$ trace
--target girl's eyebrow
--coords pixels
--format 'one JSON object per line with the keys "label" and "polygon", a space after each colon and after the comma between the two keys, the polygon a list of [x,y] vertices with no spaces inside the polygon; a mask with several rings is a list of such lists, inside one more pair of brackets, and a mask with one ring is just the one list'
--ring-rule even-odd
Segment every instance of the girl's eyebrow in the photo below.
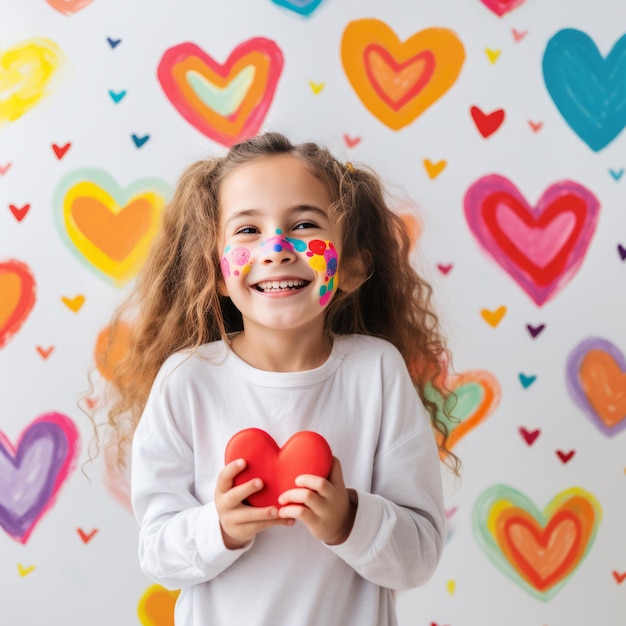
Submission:
{"label": "girl's eyebrow", "polygon": [[[321,208],[311,205],[297,205],[286,210],[297,215],[303,213],[313,213],[319,216],[319,217],[328,219],[328,213]],[[227,218],[224,225],[227,226],[232,222],[236,220],[257,217],[263,214],[263,211],[256,209],[244,209],[236,212]]]}

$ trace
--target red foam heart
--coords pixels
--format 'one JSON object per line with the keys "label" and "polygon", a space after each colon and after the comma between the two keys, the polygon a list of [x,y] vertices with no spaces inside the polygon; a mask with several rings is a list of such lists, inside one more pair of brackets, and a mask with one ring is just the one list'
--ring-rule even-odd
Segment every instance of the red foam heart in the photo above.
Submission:
{"label": "red foam heart", "polygon": [[254,427],[237,432],[226,445],[225,460],[226,464],[240,458],[246,459],[246,468],[235,477],[234,484],[238,485],[255,478],[260,478],[264,485],[263,489],[251,495],[246,501],[253,506],[262,507],[274,505],[278,506],[278,498],[283,492],[295,487],[295,478],[303,474],[311,474],[328,478],[333,462],[333,455],[327,442],[320,434],[310,431],[301,431],[295,434],[280,448],[272,437],[265,431]]}

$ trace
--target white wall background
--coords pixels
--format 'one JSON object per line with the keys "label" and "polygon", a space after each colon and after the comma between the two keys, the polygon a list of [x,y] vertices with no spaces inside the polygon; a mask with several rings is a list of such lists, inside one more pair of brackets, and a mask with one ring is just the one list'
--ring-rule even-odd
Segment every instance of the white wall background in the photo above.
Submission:
{"label": "white wall background", "polygon": [[[171,625],[171,613],[151,609],[151,602],[168,601],[137,568],[136,523],[124,503],[124,480],[111,483],[101,458],[81,473],[92,431],[76,402],[89,391],[87,380],[97,339],[122,291],[84,259],[59,228],[63,179],[89,167],[104,171],[122,191],[142,179],[156,179],[171,188],[182,169],[195,159],[223,153],[226,147],[198,131],[178,113],[157,82],[157,66],[166,49],[192,41],[220,65],[240,43],[260,36],[274,41],[283,53],[284,66],[261,130],[283,130],[296,141],[313,139],[329,145],[341,158],[374,166],[397,194],[414,205],[421,226],[415,260],[434,284],[441,319],[451,344],[459,391],[467,392],[463,424],[472,423],[485,378],[496,391],[496,405],[486,419],[460,437],[455,449],[464,462],[463,481],[448,480],[449,541],[439,570],[427,587],[399,595],[400,620],[404,626],[581,626],[594,623],[615,626],[626,623],[626,447],[624,438],[626,382],[624,314],[626,270],[626,200],[624,192],[626,97],[626,4],[618,0],[419,0],[299,2],[187,0],[20,0],[0,0],[0,338],[0,516],[0,623],[10,626],[143,624],[153,626]],[[471,231],[462,209],[466,191],[491,173],[508,178],[540,219],[543,192],[559,181],[572,181],[592,192],[600,204],[596,226],[580,264],[543,305],[537,305],[495,258],[486,254]],[[341,62],[340,44],[347,25],[365,17],[383,21],[403,43],[431,26],[451,30],[462,44],[466,59],[452,87],[399,131],[372,115],[350,84]],[[50,463],[45,442],[29,443],[37,417],[54,412],[68,416],[81,436],[79,456],[53,500],[46,501],[40,484],[26,482],[26,473],[43,476]],[[569,571],[543,592],[523,582],[498,545],[488,548],[479,539],[501,513],[479,509],[481,495],[498,484],[494,503],[509,498],[518,513],[536,519],[506,545],[517,546],[532,575],[548,577],[570,561]],[[23,43],[33,38],[51,39],[65,54],[49,93],[24,112],[13,98],[27,93],[37,67],[18,64]],[[583,408],[585,392],[573,393],[583,374],[567,360],[581,342],[594,338],[590,346],[606,358],[587,375],[600,381],[605,408],[614,405],[615,427],[602,429],[602,419]],[[547,72],[555,84],[570,88],[561,112],[547,91],[542,64],[546,47],[555,34],[577,67],[568,78],[558,78],[554,64]],[[16,333],[6,329],[16,306],[15,260],[27,265],[36,282],[34,306]],[[557,502],[570,489],[599,508],[593,531],[586,536],[574,524],[584,518],[577,508],[564,523]],[[563,247],[553,218],[528,223],[526,255],[539,248],[556,253]],[[23,535],[7,527],[21,504],[39,502],[46,511]],[[492,135],[483,138],[469,113],[473,105],[487,114],[504,109],[504,121]],[[584,99],[595,129],[579,137],[564,118],[580,117]],[[387,50],[398,64],[424,50],[418,41]],[[586,33],[595,45],[576,52],[575,39],[560,31],[571,28]],[[610,126],[617,137],[598,150],[587,145]],[[75,312],[62,301],[84,296],[84,304]],[[443,168],[434,178],[426,171],[425,159]],[[498,323],[484,319],[501,307],[507,308]],[[118,191],[118,212],[132,198]],[[539,431],[530,445],[519,430]],[[52,146],[71,145],[60,159]],[[150,136],[139,148],[131,135]],[[584,557],[570,554],[577,539]],[[127,94],[116,104],[108,91]],[[544,327],[533,339],[528,327]],[[114,184],[100,181],[114,197]],[[524,387],[519,374],[535,380]],[[361,140],[350,148],[344,137]],[[452,266],[445,275],[437,266]]]}

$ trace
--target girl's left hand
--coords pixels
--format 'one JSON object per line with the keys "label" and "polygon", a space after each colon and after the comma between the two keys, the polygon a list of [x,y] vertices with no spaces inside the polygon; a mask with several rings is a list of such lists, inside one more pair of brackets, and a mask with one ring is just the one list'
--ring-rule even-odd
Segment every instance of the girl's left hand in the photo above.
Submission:
{"label": "girl's left hand", "polygon": [[352,529],[357,509],[357,499],[356,492],[347,489],[344,483],[340,461],[335,457],[328,480],[318,476],[306,474],[297,477],[295,482],[297,487],[289,490],[280,495],[278,502],[281,506],[278,512],[279,518],[294,519],[299,520],[305,524],[313,536],[329,545],[337,545],[344,542],[348,537]]}

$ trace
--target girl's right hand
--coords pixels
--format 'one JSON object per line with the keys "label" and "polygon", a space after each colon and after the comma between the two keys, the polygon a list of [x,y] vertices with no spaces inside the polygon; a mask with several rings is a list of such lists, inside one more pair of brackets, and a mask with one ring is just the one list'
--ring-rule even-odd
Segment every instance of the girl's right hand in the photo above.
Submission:
{"label": "girl's right hand", "polygon": [[254,538],[256,534],[268,528],[281,525],[290,526],[294,524],[294,520],[278,518],[278,508],[274,506],[260,508],[246,505],[244,501],[252,494],[263,488],[263,482],[257,478],[237,486],[233,486],[234,477],[246,467],[245,459],[237,459],[226,465],[218,475],[215,492],[215,502],[220,522],[224,544],[229,549],[239,549]]}

